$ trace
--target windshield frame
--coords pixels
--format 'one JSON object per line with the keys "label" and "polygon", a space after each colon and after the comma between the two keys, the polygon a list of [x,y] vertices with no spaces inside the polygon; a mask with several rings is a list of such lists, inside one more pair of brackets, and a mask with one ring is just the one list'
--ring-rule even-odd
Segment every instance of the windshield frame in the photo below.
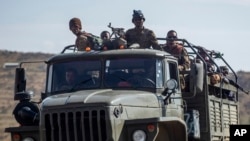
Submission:
{"label": "windshield frame", "polygon": [[[101,84],[101,79],[99,78],[101,75],[102,64],[101,60],[97,59],[91,59],[89,60],[73,60],[75,61],[69,60],[71,61],[57,62],[53,63],[48,66],[48,73],[47,88],[47,92],[52,93],[58,93],[67,91],[69,92],[78,90],[96,88],[100,88]],[[67,75],[67,71],[72,69],[76,71],[75,82],[70,84],[66,82]],[[59,88],[60,87],[65,84],[69,85],[69,87]],[[91,81],[96,84],[90,84]]]}
{"label": "windshield frame", "polygon": [[[163,88],[163,60],[160,58],[155,58],[142,56],[138,56],[136,57],[118,57],[120,58],[114,57],[96,58],[94,59],[92,58],[88,60],[85,58],[81,60],[80,59],[64,61],[56,62],[48,64],[48,70],[47,81],[46,92],[54,94],[67,92],[71,92],[80,90],[95,89],[105,89],[109,88],[114,89],[154,89]],[[136,65],[143,67],[141,66],[144,66],[138,63],[134,63],[137,62],[134,60],[142,60],[153,61],[154,63],[154,72],[158,72],[156,73],[158,74],[155,73],[154,82],[156,82],[155,86],[150,87],[130,86],[131,87],[117,86],[108,86],[106,83],[106,79],[107,63],[113,60],[117,61],[122,60],[126,59],[132,60],[130,62],[133,62],[133,65],[131,65],[136,67]],[[77,65],[79,66],[83,66],[88,67],[92,65],[83,63],[86,61],[88,62],[93,61],[91,62],[95,61],[99,63],[98,70],[99,71],[98,76],[100,81],[97,83],[99,84],[94,87],[85,88],[83,87],[78,87],[78,85],[81,85],[88,82],[88,79],[83,79],[85,80],[78,81],[79,83],[72,87],[66,90],[56,90],[55,88],[55,84],[58,83],[56,79],[55,80],[56,75],[61,75],[61,77],[65,77],[66,76],[62,75],[65,70],[65,66],[69,66],[74,67],[73,63],[80,63]],[[60,78],[59,82],[62,81],[62,78]],[[129,64],[129,62],[126,63],[123,64]],[[76,65],[75,68],[77,68]],[[122,63],[117,63],[120,64]],[[83,75],[85,74],[80,74]]]}

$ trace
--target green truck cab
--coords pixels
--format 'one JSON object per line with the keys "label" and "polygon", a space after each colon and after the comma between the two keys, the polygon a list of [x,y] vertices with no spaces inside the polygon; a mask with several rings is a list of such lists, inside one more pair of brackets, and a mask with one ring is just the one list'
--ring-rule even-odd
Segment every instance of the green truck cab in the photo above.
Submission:
{"label": "green truck cab", "polygon": [[[46,82],[45,90],[41,95],[41,103],[33,102],[26,90],[25,70],[21,66],[16,69],[15,94],[15,100],[20,100],[13,112],[17,121],[22,126],[16,127],[7,127],[5,131],[11,133],[12,141],[164,141],[177,141],[200,140],[206,141],[221,140],[229,140],[229,125],[239,123],[238,89],[231,84],[222,82],[219,84],[211,85],[206,68],[206,62],[202,59],[196,62],[196,58],[200,56],[197,50],[197,47],[182,39],[183,44],[189,51],[190,58],[192,58],[191,69],[183,72],[179,72],[178,67],[178,59],[166,52],[152,49],[139,49],[133,48],[101,51],[75,52],[67,53],[63,52],[44,61],[47,65]],[[61,88],[65,80],[65,73],[68,68],[73,69],[77,72],[76,82],[72,86]],[[183,74],[187,85],[185,91],[180,89],[180,74]],[[229,91],[235,95],[233,100],[222,97],[224,91]],[[66,49],[74,48],[74,46],[68,46]]]}

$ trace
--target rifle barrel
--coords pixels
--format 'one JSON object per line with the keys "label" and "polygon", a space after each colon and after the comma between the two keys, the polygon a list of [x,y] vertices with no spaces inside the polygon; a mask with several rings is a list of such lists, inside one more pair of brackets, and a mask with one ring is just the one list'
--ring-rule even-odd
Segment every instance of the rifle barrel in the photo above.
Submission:
{"label": "rifle barrel", "polygon": [[249,94],[249,91],[244,90],[244,89],[232,80],[229,79],[229,83],[231,84],[242,91],[246,94]]}

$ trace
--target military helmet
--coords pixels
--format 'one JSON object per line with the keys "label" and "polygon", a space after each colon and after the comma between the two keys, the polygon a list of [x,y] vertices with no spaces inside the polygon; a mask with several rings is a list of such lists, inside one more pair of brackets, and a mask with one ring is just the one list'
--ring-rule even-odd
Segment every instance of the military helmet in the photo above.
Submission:
{"label": "military helmet", "polygon": [[134,20],[134,18],[140,18],[144,20],[145,22],[145,18],[142,12],[140,11],[142,10],[133,10],[133,19],[131,20]]}

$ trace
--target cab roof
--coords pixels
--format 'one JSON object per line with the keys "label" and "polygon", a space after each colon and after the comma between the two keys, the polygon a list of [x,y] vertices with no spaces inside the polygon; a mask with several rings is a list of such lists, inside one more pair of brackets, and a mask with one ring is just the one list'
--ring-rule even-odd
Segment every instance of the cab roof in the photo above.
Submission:
{"label": "cab roof", "polygon": [[65,53],[53,56],[47,60],[47,63],[58,62],[68,60],[74,60],[81,59],[79,60],[86,58],[90,59],[105,58],[124,57],[149,57],[164,58],[165,56],[169,56],[167,57],[174,59],[174,57],[170,55],[170,54],[164,51],[157,50],[151,49],[118,49],[116,50],[98,51],[88,51],[90,52],[82,51],[69,53]]}

